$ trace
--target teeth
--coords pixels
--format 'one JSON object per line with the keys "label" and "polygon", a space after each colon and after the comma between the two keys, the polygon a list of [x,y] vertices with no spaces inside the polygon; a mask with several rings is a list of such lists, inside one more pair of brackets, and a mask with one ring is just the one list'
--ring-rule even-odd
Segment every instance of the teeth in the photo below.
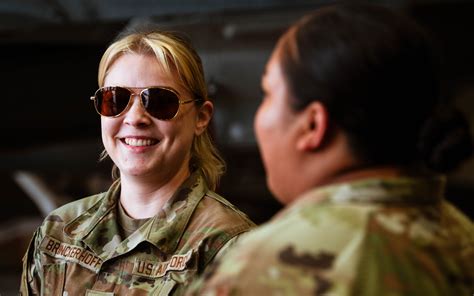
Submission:
{"label": "teeth", "polygon": [[134,146],[150,146],[154,144],[155,142],[154,140],[148,139],[141,139],[129,138],[125,138],[124,140],[127,145]]}

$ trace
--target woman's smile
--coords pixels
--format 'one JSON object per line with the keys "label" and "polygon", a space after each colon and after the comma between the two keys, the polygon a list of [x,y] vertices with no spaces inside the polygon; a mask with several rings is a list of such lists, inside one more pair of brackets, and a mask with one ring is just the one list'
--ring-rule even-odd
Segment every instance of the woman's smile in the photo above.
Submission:
{"label": "woman's smile", "polygon": [[153,150],[157,147],[160,142],[160,140],[156,138],[140,136],[125,136],[127,137],[119,138],[119,139],[122,144],[130,151],[134,153],[142,153],[147,152]]}
{"label": "woman's smile", "polygon": [[158,144],[160,141],[158,139],[145,137],[125,137],[120,139],[124,144],[135,147],[148,146],[152,146]]}

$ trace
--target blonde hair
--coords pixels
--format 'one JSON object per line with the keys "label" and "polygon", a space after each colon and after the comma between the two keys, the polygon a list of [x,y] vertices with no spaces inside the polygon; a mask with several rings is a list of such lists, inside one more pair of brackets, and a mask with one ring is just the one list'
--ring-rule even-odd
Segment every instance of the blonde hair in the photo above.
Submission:
{"label": "blonde hair", "polygon": [[[101,88],[104,84],[104,81],[112,64],[121,56],[125,54],[150,54],[155,56],[162,67],[166,74],[179,77],[178,83],[196,98],[204,100],[209,100],[201,60],[197,53],[188,41],[173,32],[166,32],[154,30],[146,32],[136,32],[130,33],[119,38],[109,46],[103,55],[99,65],[98,79],[98,83]],[[191,171],[199,170],[205,179],[209,188],[214,191],[220,179],[225,170],[225,163],[212,141],[207,129],[206,131],[194,138],[191,149],[191,159],[189,165]],[[119,172],[115,164],[112,172],[113,178],[118,178]],[[104,149],[100,157],[101,160],[108,156]],[[195,104],[202,104],[203,101],[199,101]]]}

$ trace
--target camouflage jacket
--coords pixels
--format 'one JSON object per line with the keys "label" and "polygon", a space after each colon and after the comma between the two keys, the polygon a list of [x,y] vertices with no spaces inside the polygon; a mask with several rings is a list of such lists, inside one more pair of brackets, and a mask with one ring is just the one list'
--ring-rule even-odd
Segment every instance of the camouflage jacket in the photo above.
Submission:
{"label": "camouflage jacket", "polygon": [[217,253],[228,241],[251,228],[253,223],[227,201],[213,192],[208,190],[204,180],[198,173],[194,173],[183,184],[159,213],[126,238],[121,238],[117,218],[117,206],[120,187],[120,181],[115,182],[107,192],[70,203],[52,212],[34,234],[32,241],[23,261],[23,271],[20,291],[21,295],[157,295],[181,294],[184,288],[196,275],[201,274]]}
{"label": "camouflage jacket", "polygon": [[474,291],[474,227],[471,221],[443,199],[444,177],[412,178],[370,179],[319,188],[306,194],[284,210],[268,223],[241,237],[230,251],[205,273],[204,278],[194,283],[188,294],[212,295],[472,295]]}

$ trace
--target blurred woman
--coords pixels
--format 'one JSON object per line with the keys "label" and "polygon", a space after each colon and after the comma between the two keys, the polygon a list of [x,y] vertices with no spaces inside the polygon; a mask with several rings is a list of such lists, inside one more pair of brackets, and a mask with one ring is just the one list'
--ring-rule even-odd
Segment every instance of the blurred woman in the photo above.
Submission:
{"label": "blurred woman", "polygon": [[25,258],[21,287],[21,294],[62,295],[159,295],[180,294],[186,284],[205,269],[219,251],[237,236],[252,227],[252,222],[223,198],[213,192],[224,169],[224,164],[206,131],[213,112],[213,103],[209,101],[200,58],[187,41],[172,33],[151,31],[127,34],[111,44],[104,54],[100,63],[98,79],[100,87],[92,98],[97,111],[101,116],[102,139],[106,153],[114,162],[117,179],[108,191],[67,204],[51,213],[36,232]]}
{"label": "blurred woman", "polygon": [[243,237],[209,274],[200,292],[221,295],[349,295],[467,295],[474,291],[474,227],[469,219],[444,199],[445,177],[439,173],[453,169],[471,154],[472,146],[467,123],[459,113],[448,107],[439,105],[439,87],[435,72],[435,64],[428,39],[422,29],[407,17],[381,7],[364,5],[336,5],[321,9],[297,22],[280,39],[267,65],[262,81],[264,96],[255,119],[255,129],[266,172],[269,189],[287,207],[271,221]]}

